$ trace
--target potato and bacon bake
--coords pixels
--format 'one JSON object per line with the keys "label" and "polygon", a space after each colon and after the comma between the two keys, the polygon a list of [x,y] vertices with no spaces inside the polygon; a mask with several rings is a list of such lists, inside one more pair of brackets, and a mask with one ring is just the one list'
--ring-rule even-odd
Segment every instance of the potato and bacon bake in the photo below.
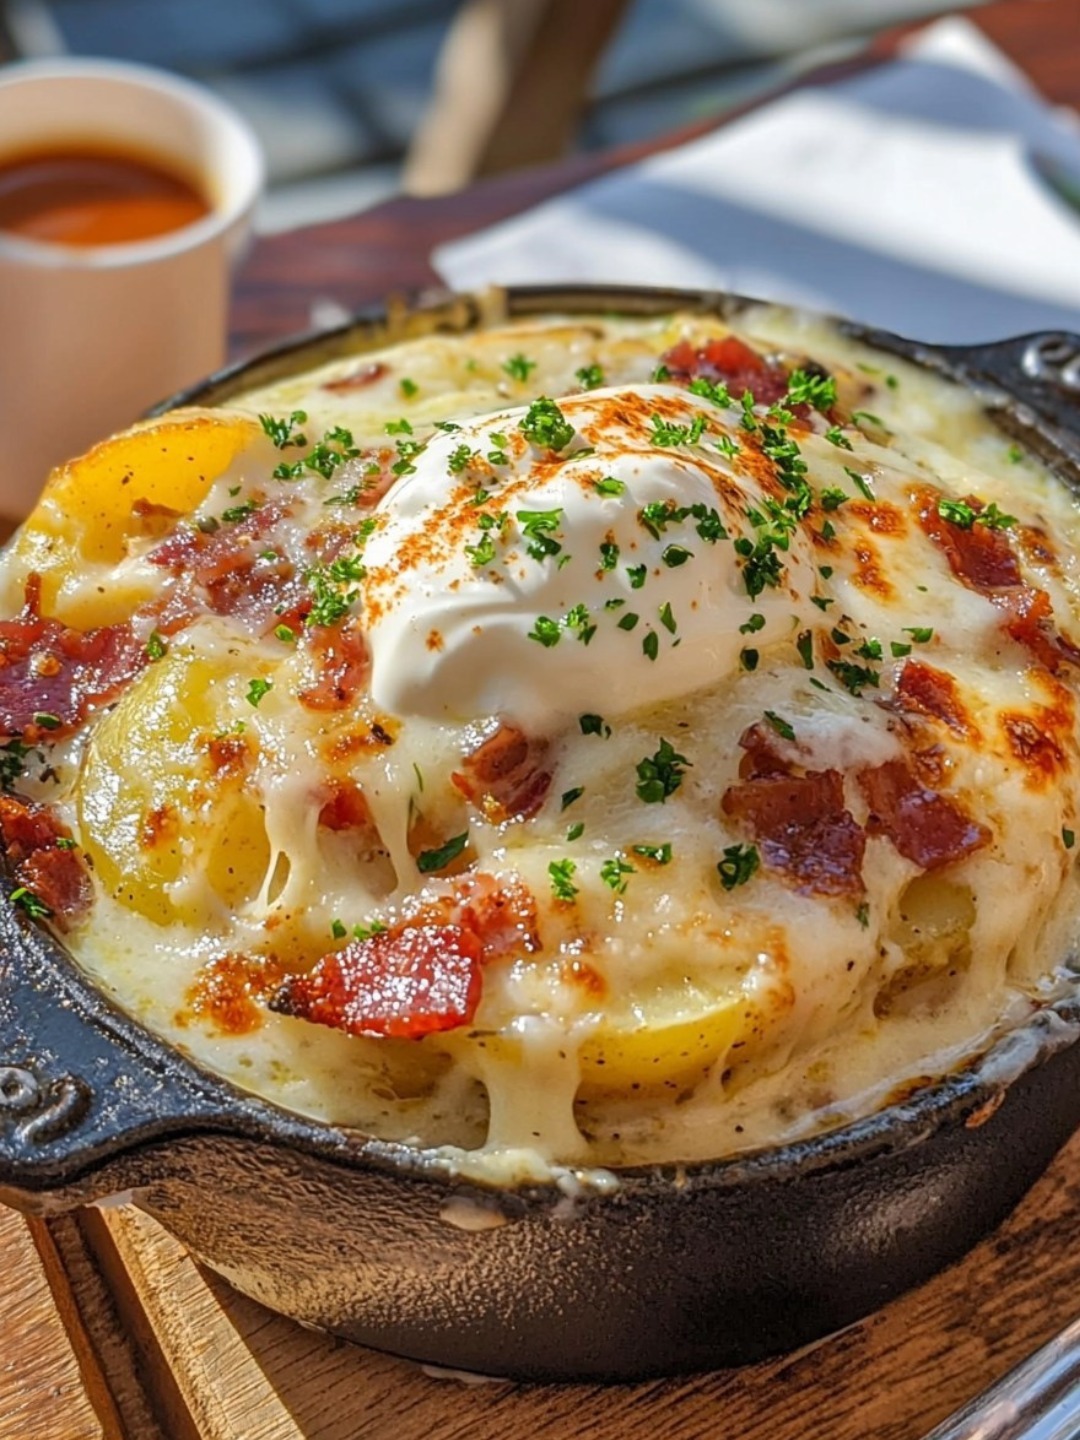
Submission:
{"label": "potato and bacon bake", "polygon": [[970,392],[853,341],[827,322],[755,306],[730,325],[708,315],[544,320],[411,339],[250,392],[223,409],[178,410],[109,440],[57,471],[0,562],[0,821],[16,906],[60,930],[77,962],[133,1016],[204,1065],[282,1106],[391,1140],[455,1150],[463,1169],[491,1175],[715,1157],[842,1122],[957,1064],[1064,984],[1074,928],[1080,594],[1077,505],[1065,486],[994,427]]}

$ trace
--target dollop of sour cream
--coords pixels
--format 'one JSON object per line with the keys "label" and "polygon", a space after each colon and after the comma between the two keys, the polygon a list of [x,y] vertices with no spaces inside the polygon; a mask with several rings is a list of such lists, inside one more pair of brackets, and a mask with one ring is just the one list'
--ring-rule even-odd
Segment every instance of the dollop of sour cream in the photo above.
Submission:
{"label": "dollop of sour cream", "polygon": [[662,703],[720,681],[739,667],[741,651],[794,635],[805,622],[816,578],[811,543],[803,525],[797,523],[774,553],[779,578],[756,589],[747,552],[769,528],[769,508],[783,501],[771,464],[748,442],[740,412],[666,384],[627,389],[601,389],[558,401],[566,444],[537,444],[527,408],[510,409],[435,435],[381,503],[365,551],[364,621],[372,652],[372,694],[376,705],[396,714],[458,720],[496,713],[553,720],[594,710],[611,717],[651,703]]}

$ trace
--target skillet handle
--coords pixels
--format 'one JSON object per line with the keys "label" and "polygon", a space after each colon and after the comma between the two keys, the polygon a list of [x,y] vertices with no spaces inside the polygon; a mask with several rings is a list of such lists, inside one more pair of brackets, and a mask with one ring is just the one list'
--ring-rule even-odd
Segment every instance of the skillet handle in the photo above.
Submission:
{"label": "skillet handle", "polygon": [[20,915],[6,896],[0,897],[0,1199],[24,1209],[53,1210],[103,1197],[116,1187],[98,1173],[106,1163],[137,1146],[169,1136],[225,1126],[228,1093],[111,1007],[74,966],[55,940]]}

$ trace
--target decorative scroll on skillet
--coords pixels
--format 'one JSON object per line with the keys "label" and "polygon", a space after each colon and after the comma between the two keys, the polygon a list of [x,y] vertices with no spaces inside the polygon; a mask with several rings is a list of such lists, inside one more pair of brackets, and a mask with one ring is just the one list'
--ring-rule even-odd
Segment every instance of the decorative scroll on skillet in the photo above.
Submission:
{"label": "decorative scroll on skillet", "polygon": [[222,411],[180,411],[115,438],[59,471],[4,558],[0,583],[0,825],[17,906],[64,931],[77,960],[141,1019],[214,1069],[286,1106],[394,1139],[458,1147],[460,1165],[490,1175],[720,1155],[865,1113],[911,1076],[950,1066],[1054,990],[1074,916],[1080,566],[1076,506],[1064,488],[990,424],[964,390],[845,338],[824,322],[761,307],[743,315],[738,332],[712,318],[550,320],[417,340],[294,377]]}

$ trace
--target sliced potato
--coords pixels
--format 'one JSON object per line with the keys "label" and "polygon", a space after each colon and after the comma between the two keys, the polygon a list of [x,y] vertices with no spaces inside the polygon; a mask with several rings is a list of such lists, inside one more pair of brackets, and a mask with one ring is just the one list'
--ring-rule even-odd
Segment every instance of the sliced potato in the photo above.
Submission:
{"label": "sliced potato", "polygon": [[14,561],[23,579],[33,570],[42,576],[42,601],[45,612],[83,626],[111,623],[124,618],[138,602],[150,596],[111,583],[91,590],[86,583],[87,566],[111,567],[124,558],[131,535],[141,533],[140,503],[186,514],[199,505],[214,482],[261,433],[257,422],[245,415],[193,410],[182,412],[103,441],[82,456],[52,471],[39,502],[14,541]]}
{"label": "sliced potato", "polygon": [[211,922],[223,907],[234,908],[252,897],[262,883],[271,857],[261,808],[246,782],[257,756],[257,740],[251,732],[251,708],[244,703],[244,683],[234,659],[208,659],[178,645],[144,673],[99,725],[85,755],[79,789],[79,817],[83,843],[103,884],[124,904],[159,924]]}

